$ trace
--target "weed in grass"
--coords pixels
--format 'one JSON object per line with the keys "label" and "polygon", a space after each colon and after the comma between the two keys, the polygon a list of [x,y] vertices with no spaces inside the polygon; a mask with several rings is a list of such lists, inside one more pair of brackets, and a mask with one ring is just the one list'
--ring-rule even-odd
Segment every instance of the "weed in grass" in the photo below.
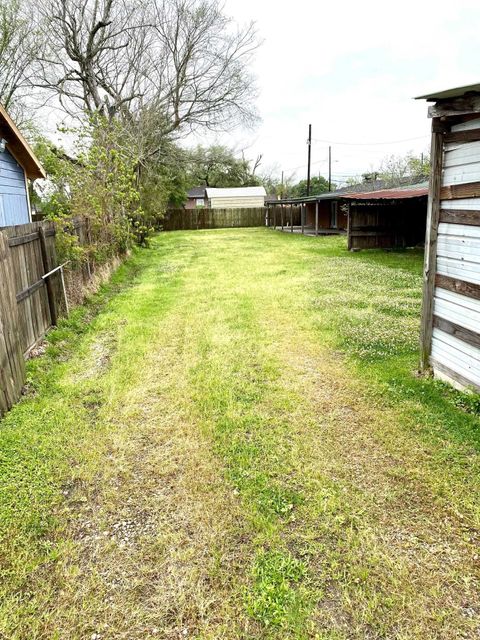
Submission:
{"label": "weed in grass", "polygon": [[307,610],[306,595],[298,586],[306,574],[306,567],[304,563],[296,559],[289,552],[261,550],[257,555],[254,562],[251,575],[252,585],[245,595],[247,609],[251,616],[267,627],[280,627],[287,629],[298,627],[300,622],[304,619]]}
{"label": "weed in grass", "polygon": [[447,398],[458,408],[474,416],[480,416],[480,395],[473,390],[470,392],[462,392],[455,389],[449,385],[439,382],[437,384],[445,396]]}

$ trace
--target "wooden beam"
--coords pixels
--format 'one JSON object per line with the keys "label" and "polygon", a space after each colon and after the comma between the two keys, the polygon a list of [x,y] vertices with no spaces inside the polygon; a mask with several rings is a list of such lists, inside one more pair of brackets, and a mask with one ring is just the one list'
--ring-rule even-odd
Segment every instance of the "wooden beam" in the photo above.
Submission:
{"label": "wooden beam", "polygon": [[454,132],[450,132],[445,135],[445,143],[458,143],[480,141],[480,128],[470,130]]}
{"label": "wooden beam", "polygon": [[348,205],[347,218],[347,249],[349,252],[352,248],[352,239],[351,235],[352,221],[352,209],[355,209],[355,206],[349,203]]}
{"label": "wooden beam", "polygon": [[362,230],[358,230],[352,229],[350,232],[351,237],[375,237],[373,236],[382,237],[389,237],[395,235],[395,230],[393,229],[389,231],[382,228],[368,231]]}
{"label": "wooden beam", "polygon": [[290,219],[291,229],[291,233],[293,233],[293,205],[291,205],[290,210],[291,214]]}
{"label": "wooden beam", "polygon": [[434,327],[475,347],[480,348],[480,333],[475,332],[444,319],[434,315],[433,322]]}
{"label": "wooden beam", "polygon": [[480,300],[480,285],[468,282],[447,276],[437,274],[435,280],[435,285],[438,287],[475,299]]}
{"label": "wooden beam", "polygon": [[17,303],[18,303],[29,297],[36,291],[45,285],[44,280],[40,280],[19,292],[16,296]]}
{"label": "wooden beam", "polygon": [[440,191],[440,200],[450,200],[466,198],[474,198],[480,196],[480,181],[470,183],[451,185],[442,187]]}
{"label": "wooden beam", "polygon": [[441,363],[433,359],[432,364],[434,371],[443,374],[449,378],[454,381],[461,387],[467,390],[468,389],[476,391],[477,393],[480,392],[480,386],[475,384],[475,383]]}
{"label": "wooden beam", "polygon": [[302,208],[300,209],[301,215],[301,233],[304,234],[305,218],[306,209],[306,205],[304,204],[299,206]]}
{"label": "wooden beam", "polygon": [[476,226],[480,226],[480,210],[458,210],[440,209],[440,222],[451,224],[458,224]]}
{"label": "wooden beam", "polygon": [[317,200],[315,203],[315,235],[318,236],[319,218],[319,204]]}
{"label": "wooden beam", "polygon": [[433,118],[449,117],[466,114],[480,113],[480,96],[466,96],[440,101],[435,104],[428,107],[428,117]]}
{"label": "wooden beam", "polygon": [[440,212],[440,196],[442,173],[444,132],[442,124],[434,118],[432,122],[431,149],[431,170],[427,211],[426,245],[425,249],[422,308],[420,346],[421,344],[420,366],[422,371],[428,370],[431,351],[433,324],[433,308],[435,281],[438,231]]}
{"label": "wooden beam", "polygon": [[23,236],[16,236],[9,238],[8,243],[10,247],[18,246],[32,242],[39,239],[39,232],[37,231]]}

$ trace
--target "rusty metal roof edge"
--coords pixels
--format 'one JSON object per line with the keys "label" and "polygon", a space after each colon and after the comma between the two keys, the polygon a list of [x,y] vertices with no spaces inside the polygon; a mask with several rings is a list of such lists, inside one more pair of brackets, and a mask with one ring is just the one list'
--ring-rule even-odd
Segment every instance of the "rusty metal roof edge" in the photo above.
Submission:
{"label": "rusty metal roof edge", "polygon": [[428,195],[428,187],[422,187],[420,188],[413,189],[397,188],[388,189],[372,192],[364,192],[345,194],[343,198],[351,200],[386,200],[403,199],[419,197],[423,197]]}
{"label": "rusty metal roof edge", "polygon": [[266,205],[298,204],[297,205],[324,200],[330,200],[334,199],[339,200],[349,200],[360,199],[364,200],[373,199],[401,199],[417,197],[422,197],[428,194],[428,186],[422,186],[412,185],[404,187],[393,187],[389,189],[385,189],[367,192],[342,193],[332,192],[315,196],[310,196],[302,198],[295,198],[278,200],[266,199]]}

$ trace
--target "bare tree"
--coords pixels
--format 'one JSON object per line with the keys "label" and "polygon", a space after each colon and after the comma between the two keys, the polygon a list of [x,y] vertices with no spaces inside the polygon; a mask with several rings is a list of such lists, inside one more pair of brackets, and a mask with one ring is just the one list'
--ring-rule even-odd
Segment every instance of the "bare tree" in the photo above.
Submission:
{"label": "bare tree", "polygon": [[142,74],[147,70],[143,67],[144,55],[148,34],[143,24],[144,12],[141,3],[122,0],[42,0],[38,7],[42,22],[45,45],[44,55],[39,56],[38,86],[46,89],[58,98],[63,108],[71,115],[87,112],[113,116],[123,109],[129,109],[133,101],[141,97],[140,83]]}
{"label": "bare tree", "polygon": [[33,79],[33,64],[39,54],[40,46],[30,15],[22,8],[18,0],[1,0],[0,5],[0,100],[6,109],[12,112],[17,122],[21,122],[25,113],[25,105],[22,99],[30,90],[30,86]]}
{"label": "bare tree", "polygon": [[160,145],[153,143],[156,138],[200,127],[215,129],[228,128],[240,121],[249,123],[255,116],[252,106],[255,89],[249,68],[258,42],[253,23],[240,30],[234,28],[231,20],[224,15],[219,0],[159,0],[149,3],[143,0],[40,0],[40,12],[43,17],[45,40],[48,44],[45,55],[39,57],[40,84],[57,97],[70,115],[76,112],[99,113],[112,117],[122,115],[137,129],[148,125],[152,153],[156,153]]}
{"label": "bare tree", "polygon": [[225,16],[218,0],[158,0],[154,5],[154,28],[157,35],[161,62],[153,79],[153,104],[166,113],[171,130],[176,130],[186,125],[191,128],[199,126],[215,129],[227,129],[240,122],[248,122],[255,116],[251,105],[256,94],[253,76],[249,70],[254,53],[258,46],[257,34],[253,22],[241,29],[234,27],[231,19]]}

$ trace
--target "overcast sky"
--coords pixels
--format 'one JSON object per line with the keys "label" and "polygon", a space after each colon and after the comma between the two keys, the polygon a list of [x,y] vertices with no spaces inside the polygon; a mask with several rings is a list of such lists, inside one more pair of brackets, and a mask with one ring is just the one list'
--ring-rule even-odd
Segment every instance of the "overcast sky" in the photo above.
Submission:
{"label": "overcast sky", "polygon": [[480,3],[466,0],[451,2],[424,0],[405,0],[393,3],[375,0],[318,2],[303,0],[267,2],[260,0],[225,0],[225,11],[241,24],[255,20],[263,44],[258,52],[254,69],[260,93],[257,105],[262,121],[256,130],[217,136],[217,141],[247,149],[247,158],[263,152],[263,169],[275,167],[299,178],[306,177],[306,142],[309,122],[313,126],[312,173],[327,173],[328,143],[332,144],[332,174],[338,181],[378,166],[382,158],[388,154],[426,151],[429,145],[429,126],[426,103],[411,98],[436,90],[480,82]]}

